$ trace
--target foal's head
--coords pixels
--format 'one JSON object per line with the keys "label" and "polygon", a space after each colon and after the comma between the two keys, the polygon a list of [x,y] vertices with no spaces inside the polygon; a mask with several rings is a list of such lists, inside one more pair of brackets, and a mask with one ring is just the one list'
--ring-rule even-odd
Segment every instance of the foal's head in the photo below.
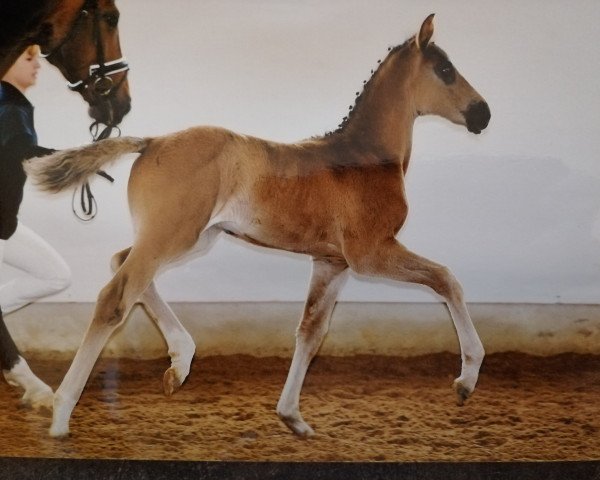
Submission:
{"label": "foal's head", "polygon": [[441,116],[457,124],[466,126],[469,131],[478,134],[487,127],[491,116],[490,110],[486,102],[460,74],[455,68],[444,51],[430,41],[434,30],[432,13],[423,23],[419,32],[410,43],[411,53],[415,75],[413,100],[415,108],[418,114],[433,114]]}

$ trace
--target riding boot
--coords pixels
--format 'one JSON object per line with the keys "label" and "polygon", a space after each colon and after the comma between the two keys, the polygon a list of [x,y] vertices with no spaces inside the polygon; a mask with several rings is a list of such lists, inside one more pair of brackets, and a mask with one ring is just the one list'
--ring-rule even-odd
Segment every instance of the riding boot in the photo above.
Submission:
{"label": "riding boot", "polygon": [[9,333],[5,323],[0,308],[0,366],[4,376],[9,385],[22,388],[25,392],[21,400],[22,404],[35,408],[43,408],[52,409],[53,401],[53,392],[51,388],[43,382],[33,373],[25,360],[20,354],[12,338]]}

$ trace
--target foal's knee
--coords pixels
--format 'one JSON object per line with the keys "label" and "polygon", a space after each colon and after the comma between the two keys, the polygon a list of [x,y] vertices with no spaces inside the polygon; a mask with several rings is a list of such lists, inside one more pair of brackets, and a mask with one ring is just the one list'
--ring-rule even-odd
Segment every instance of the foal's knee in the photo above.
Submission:
{"label": "foal's knee", "polygon": [[308,353],[311,357],[316,354],[329,328],[329,324],[327,316],[317,305],[313,305],[307,304],[303,318],[296,331],[296,338],[297,346],[302,346]]}
{"label": "foal's knee", "polygon": [[328,330],[328,325],[325,318],[320,317],[318,318],[309,318],[311,319],[304,318],[301,322],[296,331],[296,339],[300,342],[305,343],[310,343],[319,342],[326,334]]}
{"label": "foal's knee", "polygon": [[452,272],[446,266],[440,266],[433,271],[431,288],[439,295],[451,301],[462,303],[464,300],[464,293],[461,285]]}

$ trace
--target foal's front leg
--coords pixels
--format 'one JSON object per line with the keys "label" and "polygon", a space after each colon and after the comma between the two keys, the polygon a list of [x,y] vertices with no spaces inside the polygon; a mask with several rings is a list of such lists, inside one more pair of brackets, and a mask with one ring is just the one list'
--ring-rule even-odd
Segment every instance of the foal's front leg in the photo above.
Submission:
{"label": "foal's front leg", "polygon": [[405,282],[415,283],[427,286],[443,297],[449,309],[458,337],[460,346],[462,363],[460,376],[455,380],[454,385],[458,398],[458,402],[461,406],[474,390],[478,379],[479,369],[484,357],[484,349],[470,317],[463,296],[462,287],[448,268],[412,253],[394,239],[390,239],[379,244],[353,248],[349,245],[347,258],[353,270],[366,275],[379,276]]}
{"label": "foal's front leg", "polygon": [[313,268],[309,292],[304,309],[303,317],[296,333],[296,347],[286,382],[277,406],[277,413],[284,423],[295,433],[301,437],[308,437],[313,435],[314,431],[302,418],[299,407],[299,399],[302,386],[309,364],[318,350],[328,329],[331,316],[337,296],[347,272],[347,264],[344,262],[314,259]]}

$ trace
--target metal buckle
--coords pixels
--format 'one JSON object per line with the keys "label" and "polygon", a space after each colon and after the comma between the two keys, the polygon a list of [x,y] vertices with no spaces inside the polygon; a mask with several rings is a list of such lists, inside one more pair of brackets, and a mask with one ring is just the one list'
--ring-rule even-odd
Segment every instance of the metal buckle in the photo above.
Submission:
{"label": "metal buckle", "polygon": [[113,80],[107,76],[103,76],[98,78],[94,81],[93,85],[95,93],[101,96],[105,96],[109,95],[114,85]]}

